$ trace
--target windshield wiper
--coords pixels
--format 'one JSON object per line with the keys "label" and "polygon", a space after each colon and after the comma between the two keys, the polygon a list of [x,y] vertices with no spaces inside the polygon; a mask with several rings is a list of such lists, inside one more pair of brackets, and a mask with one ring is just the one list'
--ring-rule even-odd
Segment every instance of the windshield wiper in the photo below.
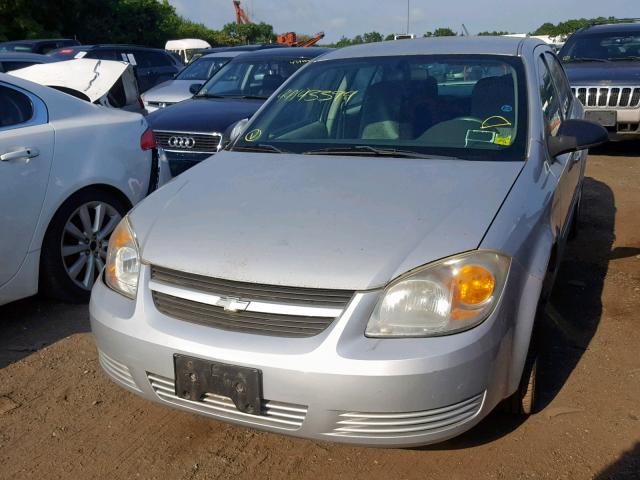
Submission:
{"label": "windshield wiper", "polygon": [[196,98],[217,98],[215,99],[227,98],[227,97],[219,95],[211,94],[203,93],[205,94],[198,94],[193,97]]}
{"label": "windshield wiper", "polygon": [[626,57],[622,57],[610,58],[607,60],[612,61],[636,61],[640,60],[640,57],[638,56],[628,56]]}
{"label": "windshield wiper", "polygon": [[269,144],[256,144],[258,145],[244,146],[234,146],[231,151],[259,152],[278,153],[291,153]]}
{"label": "windshield wiper", "polygon": [[249,95],[236,95],[232,96],[229,96],[225,98],[240,99],[250,99],[265,100],[269,98],[267,96]]}
{"label": "windshield wiper", "polygon": [[572,58],[569,60],[565,60],[565,62],[609,62],[609,60],[607,59],[600,58],[580,57],[574,57],[576,58]]}
{"label": "windshield wiper", "polygon": [[403,158],[430,159],[459,159],[456,157],[451,157],[436,155],[421,154],[417,152],[394,149],[378,148],[366,145],[356,145],[358,146],[344,147],[332,147],[304,152],[305,155],[349,155],[372,156],[385,156]]}

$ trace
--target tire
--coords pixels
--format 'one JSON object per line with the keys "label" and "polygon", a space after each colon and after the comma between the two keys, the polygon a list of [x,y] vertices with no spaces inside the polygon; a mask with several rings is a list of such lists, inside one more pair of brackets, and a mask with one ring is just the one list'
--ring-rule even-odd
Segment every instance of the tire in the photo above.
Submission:
{"label": "tire", "polygon": [[568,235],[568,240],[572,240],[576,239],[579,233],[580,229],[581,205],[582,195],[582,191],[580,191],[578,199],[575,205],[572,217],[572,221]]}
{"label": "tire", "polygon": [[527,417],[536,412],[537,389],[538,369],[538,354],[533,337],[518,388],[515,393],[504,401],[502,405],[504,411],[510,414]]}
{"label": "tire", "polygon": [[44,295],[69,303],[87,303],[90,297],[91,288],[104,266],[110,234],[129,209],[128,204],[116,195],[105,190],[95,189],[87,189],[76,193],[64,202],[51,220],[43,241],[40,262],[40,273],[39,278],[40,290]]}

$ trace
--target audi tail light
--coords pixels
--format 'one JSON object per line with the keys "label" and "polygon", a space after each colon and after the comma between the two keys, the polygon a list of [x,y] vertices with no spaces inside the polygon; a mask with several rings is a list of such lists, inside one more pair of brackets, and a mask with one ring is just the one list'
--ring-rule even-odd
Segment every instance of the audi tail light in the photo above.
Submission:
{"label": "audi tail light", "polygon": [[157,146],[157,142],[153,132],[151,128],[147,128],[147,129],[142,135],[140,141],[140,145],[142,150],[144,151],[156,148]]}

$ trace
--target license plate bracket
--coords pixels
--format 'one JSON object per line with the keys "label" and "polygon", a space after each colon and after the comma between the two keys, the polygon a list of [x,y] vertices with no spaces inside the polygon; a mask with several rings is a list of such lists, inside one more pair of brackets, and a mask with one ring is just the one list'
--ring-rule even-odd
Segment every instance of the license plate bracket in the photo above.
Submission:
{"label": "license plate bracket", "polygon": [[586,119],[600,124],[605,127],[615,127],[617,124],[617,111],[594,111],[585,111],[585,117]]}
{"label": "license plate bracket", "polygon": [[258,369],[232,365],[200,359],[180,354],[174,354],[175,388],[175,394],[180,398],[193,401],[203,401],[205,394],[209,393],[229,397],[240,412],[256,415],[262,415],[262,372]]}

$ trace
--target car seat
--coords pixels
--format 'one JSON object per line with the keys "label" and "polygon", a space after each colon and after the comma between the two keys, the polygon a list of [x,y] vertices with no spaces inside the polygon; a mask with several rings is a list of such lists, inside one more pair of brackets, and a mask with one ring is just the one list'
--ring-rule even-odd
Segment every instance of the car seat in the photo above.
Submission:
{"label": "car seat", "polygon": [[361,139],[391,139],[408,138],[410,134],[410,119],[406,107],[404,86],[402,82],[390,81],[376,84],[369,87],[364,100],[362,108],[360,135]]}

